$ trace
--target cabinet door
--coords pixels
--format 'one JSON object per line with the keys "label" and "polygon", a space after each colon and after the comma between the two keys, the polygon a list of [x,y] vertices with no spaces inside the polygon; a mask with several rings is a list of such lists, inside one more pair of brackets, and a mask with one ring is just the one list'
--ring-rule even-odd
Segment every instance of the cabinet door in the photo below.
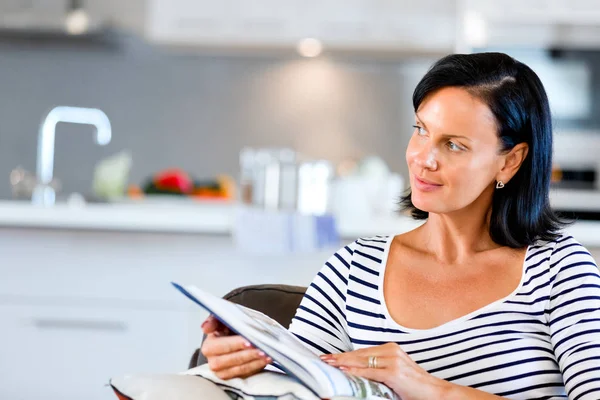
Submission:
{"label": "cabinet door", "polygon": [[318,38],[330,49],[368,50],[381,49],[398,51],[419,49],[451,51],[454,45],[455,29],[454,23],[456,10],[455,3],[444,0],[424,0],[417,2],[406,0],[288,0],[284,1],[272,0],[223,0],[208,3],[189,0],[151,0],[149,4],[148,20],[146,34],[151,41],[168,44],[188,44],[204,46],[293,48],[299,39],[310,37]]}
{"label": "cabinet door", "polygon": [[0,399],[29,400],[39,399],[54,400],[85,399],[89,400],[114,399],[114,395],[107,385],[110,378],[128,374],[177,372],[185,370],[190,356],[187,341],[187,312],[162,310],[80,307],[64,307],[37,305],[0,305],[0,319],[3,325],[0,334]]}

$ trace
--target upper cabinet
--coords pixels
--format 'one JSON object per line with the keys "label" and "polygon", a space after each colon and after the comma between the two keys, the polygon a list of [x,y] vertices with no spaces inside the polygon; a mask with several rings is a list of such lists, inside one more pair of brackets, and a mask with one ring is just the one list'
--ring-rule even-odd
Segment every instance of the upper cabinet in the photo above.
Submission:
{"label": "upper cabinet", "polygon": [[458,3],[459,13],[462,17],[458,37],[459,41],[478,47],[503,46],[536,47],[561,47],[598,48],[600,44],[600,0],[464,0]]}
{"label": "upper cabinet", "polygon": [[293,49],[302,38],[317,38],[328,50],[373,51],[408,53],[448,53],[482,47],[559,47],[600,48],[600,0],[326,0],[127,0],[85,0],[93,8],[110,9],[117,24],[135,30],[153,43],[226,49]]}
{"label": "upper cabinet", "polygon": [[405,0],[230,0],[209,1],[189,0],[148,0],[145,4],[145,20],[141,27],[143,34],[152,42],[164,44],[218,47],[293,48],[299,40],[309,37],[319,39],[326,48],[344,50],[373,50],[411,52],[450,52],[454,50],[456,26],[456,7],[454,1],[440,0],[423,0],[416,2]]}

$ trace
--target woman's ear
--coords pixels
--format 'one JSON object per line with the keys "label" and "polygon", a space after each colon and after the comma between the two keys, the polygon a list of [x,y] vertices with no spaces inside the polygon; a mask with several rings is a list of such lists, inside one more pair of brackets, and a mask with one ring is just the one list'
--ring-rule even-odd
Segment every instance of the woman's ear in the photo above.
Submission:
{"label": "woman's ear", "polygon": [[496,181],[502,181],[505,185],[516,174],[523,162],[526,158],[528,153],[529,148],[528,144],[523,142],[516,145],[506,154],[504,156],[504,164],[501,169],[497,177]]}

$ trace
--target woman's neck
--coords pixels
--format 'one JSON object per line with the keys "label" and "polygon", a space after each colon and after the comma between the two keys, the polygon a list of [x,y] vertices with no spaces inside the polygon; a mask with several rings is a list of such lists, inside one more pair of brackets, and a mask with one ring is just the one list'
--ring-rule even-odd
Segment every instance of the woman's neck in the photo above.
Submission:
{"label": "woman's neck", "polygon": [[484,251],[501,247],[493,241],[489,233],[489,210],[483,209],[465,209],[451,214],[440,214],[430,213],[428,220],[420,229],[421,238],[427,252],[432,253],[441,264],[451,264],[460,263],[475,254]]}

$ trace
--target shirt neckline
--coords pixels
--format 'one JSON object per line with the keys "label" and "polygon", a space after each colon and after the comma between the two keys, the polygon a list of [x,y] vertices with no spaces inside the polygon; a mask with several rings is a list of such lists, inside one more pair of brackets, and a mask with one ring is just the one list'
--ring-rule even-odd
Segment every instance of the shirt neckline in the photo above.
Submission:
{"label": "shirt neckline", "polygon": [[463,316],[454,319],[432,328],[425,329],[411,328],[405,327],[394,320],[389,311],[384,294],[384,280],[387,267],[390,250],[395,235],[389,235],[385,244],[378,284],[378,291],[381,301],[381,305],[383,313],[386,318],[395,328],[407,333],[421,334],[434,333],[447,329],[467,320],[471,319],[476,316],[505,302],[517,294],[521,289],[525,281],[526,273],[526,265],[528,256],[531,250],[531,246],[527,246],[523,260],[521,278],[519,283],[515,289],[507,296],[497,300],[469,313]]}

